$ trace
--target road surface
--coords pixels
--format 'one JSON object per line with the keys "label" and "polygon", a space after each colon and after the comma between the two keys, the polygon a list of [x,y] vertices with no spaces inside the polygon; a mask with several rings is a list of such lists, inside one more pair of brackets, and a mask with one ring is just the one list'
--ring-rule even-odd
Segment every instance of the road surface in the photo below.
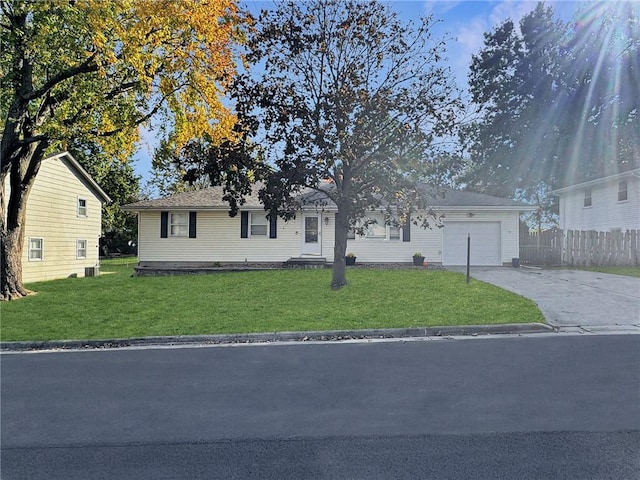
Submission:
{"label": "road surface", "polygon": [[530,336],[357,343],[336,343],[161,349],[138,349],[2,355],[1,400],[2,479],[196,478],[245,479],[320,478],[457,478],[637,479],[640,458],[640,335],[534,335]]}

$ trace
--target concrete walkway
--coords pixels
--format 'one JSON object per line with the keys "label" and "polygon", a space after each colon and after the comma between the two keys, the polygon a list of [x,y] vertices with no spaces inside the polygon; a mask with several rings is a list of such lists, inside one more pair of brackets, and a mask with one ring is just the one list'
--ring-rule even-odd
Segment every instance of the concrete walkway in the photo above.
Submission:
{"label": "concrete walkway", "polygon": [[517,269],[509,267],[471,267],[471,277],[495,285],[535,301],[551,326],[607,327],[622,326],[640,329],[640,278],[577,270],[543,270],[524,268]]}

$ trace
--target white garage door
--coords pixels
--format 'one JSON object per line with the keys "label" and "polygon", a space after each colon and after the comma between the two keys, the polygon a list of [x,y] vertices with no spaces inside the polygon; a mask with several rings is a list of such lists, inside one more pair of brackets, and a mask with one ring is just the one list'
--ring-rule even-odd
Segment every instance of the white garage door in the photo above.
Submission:
{"label": "white garage door", "polygon": [[501,256],[501,227],[500,222],[445,222],[443,237],[443,265],[466,265],[467,249],[467,236],[471,235],[471,247],[470,264],[478,266],[497,266],[502,265]]}

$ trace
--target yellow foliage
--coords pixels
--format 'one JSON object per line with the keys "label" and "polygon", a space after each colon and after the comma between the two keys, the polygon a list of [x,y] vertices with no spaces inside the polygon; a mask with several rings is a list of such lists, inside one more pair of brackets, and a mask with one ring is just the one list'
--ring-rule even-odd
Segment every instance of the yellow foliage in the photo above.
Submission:
{"label": "yellow foliage", "polygon": [[[200,0],[80,0],[75,7],[83,12],[95,51],[99,52],[100,73],[104,78],[121,70],[137,80],[136,99],[146,95],[149,104],[164,98],[168,118],[174,125],[174,141],[179,148],[192,138],[209,135],[213,141],[220,141],[231,136],[236,118],[222,102],[227,87],[235,75],[237,61],[242,61],[234,47],[245,39],[243,29],[248,23],[235,0],[204,1]],[[115,126],[116,117],[103,119],[101,127],[103,132]]]}

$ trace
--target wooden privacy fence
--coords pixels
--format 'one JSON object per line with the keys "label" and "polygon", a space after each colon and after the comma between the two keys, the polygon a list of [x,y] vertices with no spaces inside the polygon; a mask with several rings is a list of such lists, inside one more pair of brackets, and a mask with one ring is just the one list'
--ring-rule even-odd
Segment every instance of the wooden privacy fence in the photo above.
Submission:
{"label": "wooden privacy fence", "polygon": [[520,260],[521,264],[536,265],[600,266],[640,265],[640,231],[634,230],[611,232],[583,231],[569,230],[565,232],[558,230],[545,232],[539,235],[535,234],[524,234],[521,239]]}

